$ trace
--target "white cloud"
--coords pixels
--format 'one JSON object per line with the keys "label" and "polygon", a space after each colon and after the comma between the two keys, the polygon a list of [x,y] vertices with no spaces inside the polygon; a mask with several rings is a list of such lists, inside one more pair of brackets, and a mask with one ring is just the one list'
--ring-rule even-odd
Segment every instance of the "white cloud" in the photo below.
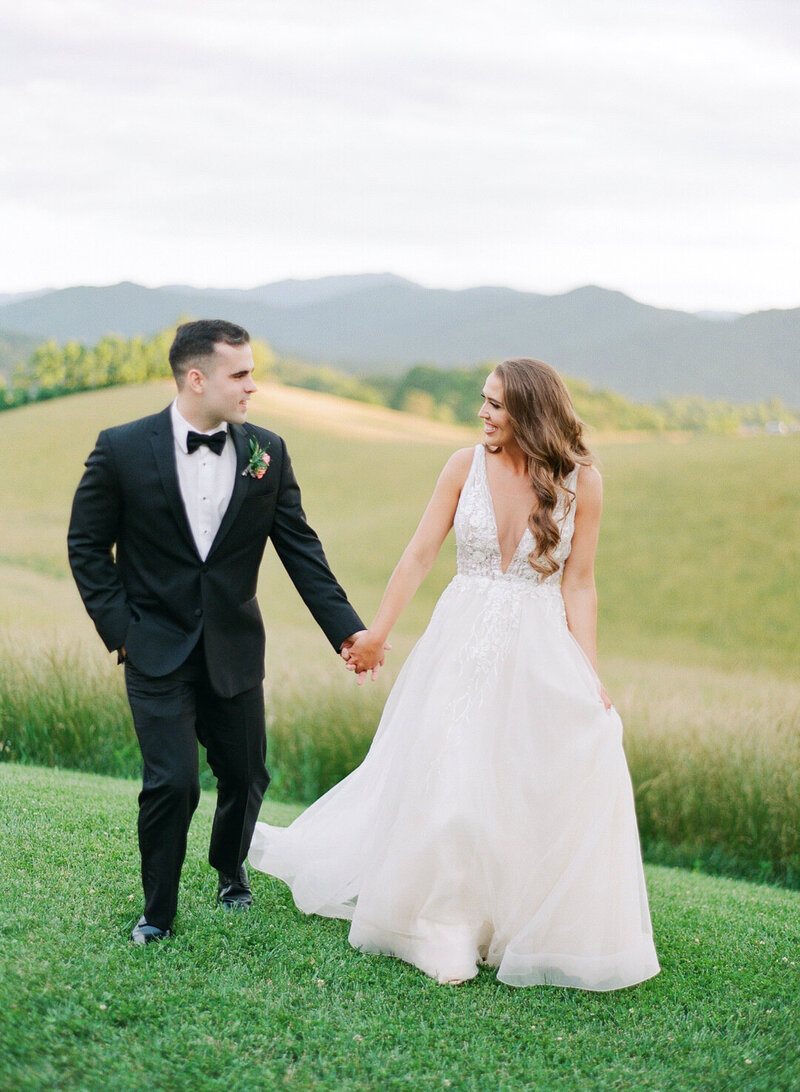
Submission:
{"label": "white cloud", "polygon": [[800,304],[800,287],[791,279],[790,258],[797,250],[800,95],[798,15],[793,0],[764,0],[760,5],[679,0],[667,7],[616,0],[568,0],[560,5],[504,1],[398,5],[371,0],[219,3],[33,0],[0,16],[2,109],[0,139],[14,154],[0,181],[0,229],[12,252],[0,290],[128,278],[245,285],[279,277],[388,268],[431,284],[504,283],[549,292],[593,281],[660,303],[694,307],[744,308]]}

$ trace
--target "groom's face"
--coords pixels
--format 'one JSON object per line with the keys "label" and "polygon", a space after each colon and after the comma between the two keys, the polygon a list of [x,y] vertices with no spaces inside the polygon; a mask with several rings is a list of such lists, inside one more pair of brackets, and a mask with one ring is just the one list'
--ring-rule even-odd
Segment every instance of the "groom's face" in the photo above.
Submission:
{"label": "groom's face", "polygon": [[254,363],[250,345],[231,345],[221,342],[215,345],[214,353],[204,364],[200,391],[204,414],[211,423],[209,429],[224,421],[231,423],[243,423],[246,418],[249,398],[258,389],[252,378]]}

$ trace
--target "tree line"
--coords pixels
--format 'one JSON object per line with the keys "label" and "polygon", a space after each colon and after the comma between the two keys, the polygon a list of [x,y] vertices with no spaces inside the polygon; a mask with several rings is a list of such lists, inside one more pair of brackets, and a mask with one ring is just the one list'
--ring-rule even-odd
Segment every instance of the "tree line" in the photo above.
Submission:
{"label": "tree line", "polygon": [[[255,339],[252,344],[257,377],[413,413],[444,422],[474,424],[480,401],[481,388],[492,362],[465,368],[444,369],[430,365],[415,365],[400,376],[357,377],[336,369],[278,356],[266,342]],[[92,347],[74,341],[61,345],[52,339],[36,348],[25,362],[16,366],[7,381],[0,377],[0,411],[55,397],[122,384],[141,383],[169,377],[168,351],[176,330],[172,327],[151,338],[107,336]],[[800,423],[800,415],[775,399],[747,405],[693,396],[661,399],[652,404],[637,403],[613,391],[596,388],[584,380],[565,378],[579,416],[587,425],[602,431],[691,431],[734,433],[748,427],[757,428],[778,421],[790,426]]]}

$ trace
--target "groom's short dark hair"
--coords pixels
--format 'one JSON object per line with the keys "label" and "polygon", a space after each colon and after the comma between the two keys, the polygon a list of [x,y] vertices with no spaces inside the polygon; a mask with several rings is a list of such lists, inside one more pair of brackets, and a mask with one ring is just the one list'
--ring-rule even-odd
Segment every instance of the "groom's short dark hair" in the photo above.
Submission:
{"label": "groom's short dark hair", "polygon": [[232,345],[244,345],[249,343],[250,339],[249,333],[242,326],[223,320],[199,320],[185,323],[178,326],[174,340],[169,351],[169,360],[176,382],[181,385],[188,369],[189,363],[213,355],[215,345],[221,342]]}

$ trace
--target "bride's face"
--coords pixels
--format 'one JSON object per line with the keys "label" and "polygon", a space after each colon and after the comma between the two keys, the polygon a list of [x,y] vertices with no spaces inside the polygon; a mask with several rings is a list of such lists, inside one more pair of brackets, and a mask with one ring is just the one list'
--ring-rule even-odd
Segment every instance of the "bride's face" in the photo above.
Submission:
{"label": "bride's face", "polygon": [[483,388],[483,404],[479,412],[479,417],[484,421],[484,434],[488,442],[493,446],[506,446],[515,438],[510,418],[504,404],[503,383],[494,371],[487,378]]}

